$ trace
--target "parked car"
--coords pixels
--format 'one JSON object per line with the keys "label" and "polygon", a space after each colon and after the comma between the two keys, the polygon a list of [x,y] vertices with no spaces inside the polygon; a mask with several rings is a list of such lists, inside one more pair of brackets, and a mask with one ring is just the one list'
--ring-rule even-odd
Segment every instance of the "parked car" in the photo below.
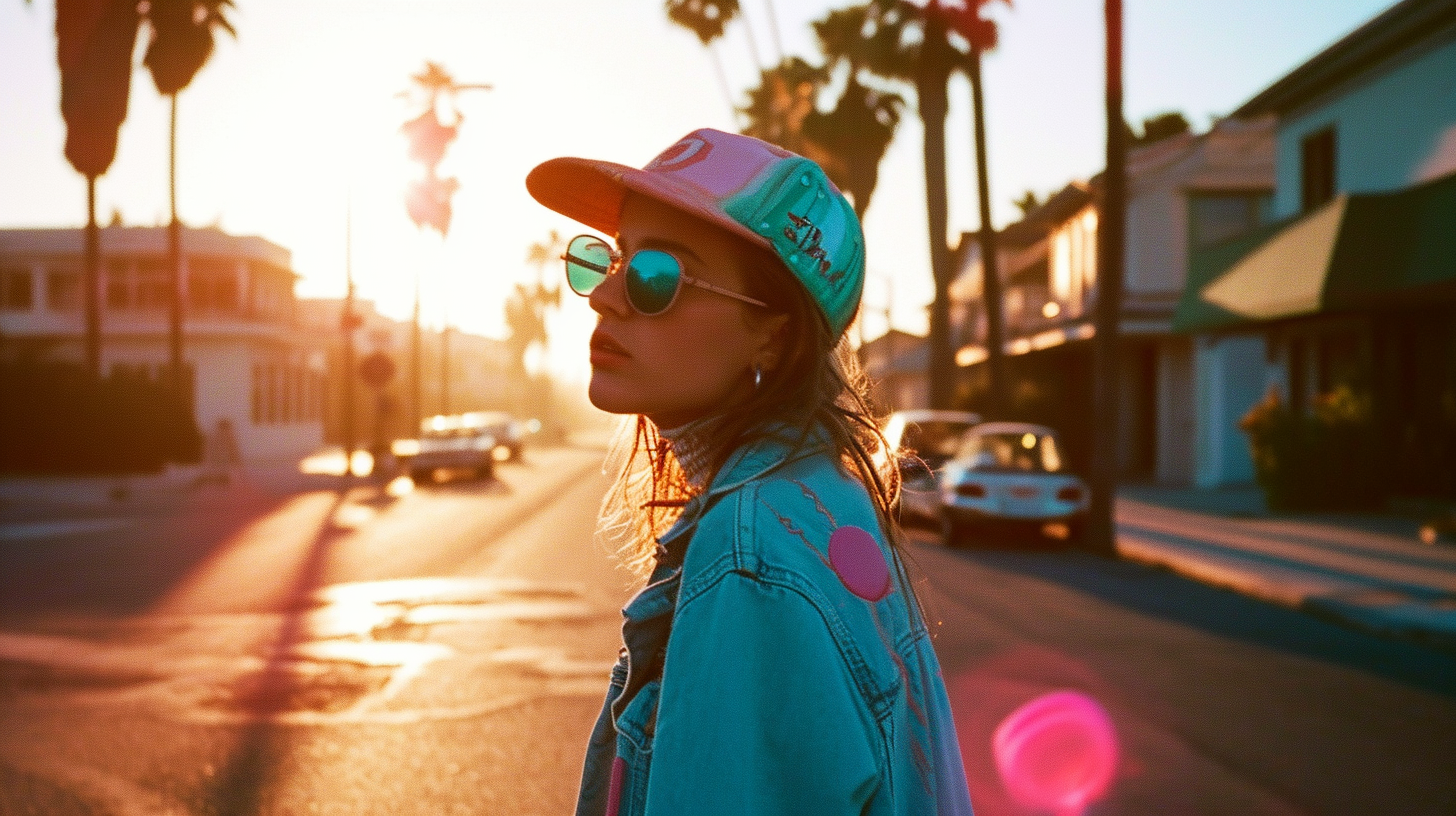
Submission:
{"label": "parked car", "polygon": [[516,419],[508,413],[499,411],[477,412],[464,416],[480,417],[479,421],[496,439],[495,457],[497,461],[512,461],[520,459],[523,453],[526,437],[528,433],[528,423]]}
{"label": "parked car", "polygon": [[1054,431],[1044,426],[1024,423],[994,422],[977,425],[964,434],[959,450],[943,467],[940,480],[940,520],[945,543],[950,546],[994,534],[998,541],[1012,540],[1028,534],[1042,540],[1074,540],[1082,533],[1089,504],[1089,488],[1080,478],[1068,472]]}
{"label": "parked car", "polygon": [[972,412],[928,409],[910,409],[892,413],[883,430],[889,450],[898,451],[902,456],[901,468],[902,483],[900,517],[903,523],[935,523],[939,518],[938,470],[955,452],[965,431],[981,422],[980,416]]}
{"label": "parked car", "polygon": [[472,412],[456,415],[438,415],[422,420],[418,451],[408,461],[409,474],[416,483],[433,482],[435,472],[443,469],[471,471],[480,478],[493,477],[497,449],[503,442],[496,434],[499,423],[493,420],[493,412]]}

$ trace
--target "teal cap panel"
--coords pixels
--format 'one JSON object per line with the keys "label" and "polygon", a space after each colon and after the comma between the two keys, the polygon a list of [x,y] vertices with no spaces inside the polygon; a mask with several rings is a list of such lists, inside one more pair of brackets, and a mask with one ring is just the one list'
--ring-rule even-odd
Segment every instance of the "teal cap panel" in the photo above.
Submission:
{"label": "teal cap panel", "polygon": [[739,223],[766,239],[779,257],[804,286],[826,318],[834,336],[842,335],[853,319],[863,291],[865,258],[863,234],[857,217],[847,200],[834,188],[817,164],[799,156],[772,164],[740,192],[723,201],[723,211]]}

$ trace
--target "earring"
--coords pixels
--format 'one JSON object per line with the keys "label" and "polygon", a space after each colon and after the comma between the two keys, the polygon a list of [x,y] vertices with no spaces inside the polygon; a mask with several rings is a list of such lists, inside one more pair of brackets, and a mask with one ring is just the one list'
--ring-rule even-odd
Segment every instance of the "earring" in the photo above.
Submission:
{"label": "earring", "polygon": [[760,386],[762,378],[762,370],[759,365],[755,364],[753,368],[754,378],[754,386],[755,390],[758,390]]}

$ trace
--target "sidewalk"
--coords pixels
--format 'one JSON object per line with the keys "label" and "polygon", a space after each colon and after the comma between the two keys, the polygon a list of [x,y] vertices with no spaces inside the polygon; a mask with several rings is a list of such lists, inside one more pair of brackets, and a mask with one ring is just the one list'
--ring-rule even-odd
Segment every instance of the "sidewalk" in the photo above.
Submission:
{"label": "sidewalk", "polygon": [[1257,488],[1181,489],[1146,486],[1123,486],[1117,493],[1118,550],[1126,558],[1156,564],[1198,579],[1372,631],[1423,641],[1447,649],[1456,649],[1456,546],[1448,539],[1427,545],[1419,539],[1419,522],[1393,515],[1375,514],[1286,515],[1269,513]]}
{"label": "sidewalk", "polygon": [[91,476],[0,476],[0,522],[7,526],[0,530],[0,539],[21,534],[9,528],[17,523],[36,519],[67,520],[77,525],[95,517],[165,508],[197,490],[241,489],[283,494],[314,488],[326,488],[341,480],[339,476],[301,472],[299,458],[280,458],[249,462],[231,469],[227,483],[223,483],[203,465],[169,465],[159,473]]}

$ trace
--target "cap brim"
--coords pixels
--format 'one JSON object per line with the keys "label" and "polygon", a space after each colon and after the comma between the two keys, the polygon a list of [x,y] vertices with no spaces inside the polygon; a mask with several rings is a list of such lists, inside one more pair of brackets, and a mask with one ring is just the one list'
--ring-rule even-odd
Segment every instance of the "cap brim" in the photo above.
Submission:
{"label": "cap brim", "polygon": [[531,195],[544,206],[592,228],[613,236],[618,234],[623,201],[628,191],[648,196],[719,226],[755,244],[772,250],[772,244],[725,213],[704,192],[693,186],[659,173],[654,173],[611,162],[571,157],[563,157],[546,161],[534,168],[526,177],[526,186]]}

